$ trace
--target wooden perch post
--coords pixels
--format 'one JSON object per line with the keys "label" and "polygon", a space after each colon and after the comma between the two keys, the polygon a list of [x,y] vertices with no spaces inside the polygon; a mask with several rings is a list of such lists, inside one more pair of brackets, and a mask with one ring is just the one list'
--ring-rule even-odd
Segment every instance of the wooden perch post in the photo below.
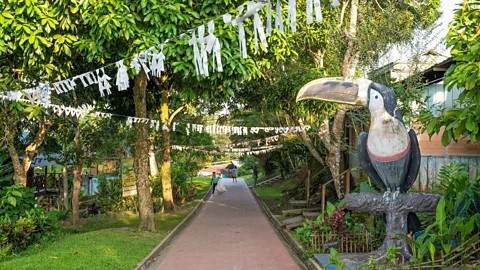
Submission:
{"label": "wooden perch post", "polygon": [[381,247],[375,251],[368,254],[368,257],[374,257],[379,260],[386,256],[389,247],[395,246],[400,248],[400,255],[408,260],[412,255],[410,248],[406,240],[407,230],[407,217],[410,212],[435,212],[438,203],[442,196],[434,194],[412,193],[399,194],[397,198],[388,202],[385,201],[382,194],[366,193],[353,193],[345,195],[346,208],[350,210],[368,212],[380,212],[386,214],[386,236]]}

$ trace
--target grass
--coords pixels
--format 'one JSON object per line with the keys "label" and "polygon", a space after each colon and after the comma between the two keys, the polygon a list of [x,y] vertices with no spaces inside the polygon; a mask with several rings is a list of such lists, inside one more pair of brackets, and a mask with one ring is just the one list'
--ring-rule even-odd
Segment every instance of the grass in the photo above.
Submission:
{"label": "grass", "polygon": [[[271,185],[264,187],[256,187],[255,190],[259,196],[272,213],[277,214],[281,214],[281,210],[288,208],[287,202],[282,193],[285,189],[287,182],[276,182]],[[249,184],[253,186],[253,179],[252,175],[248,175],[244,176],[241,176],[241,178],[244,178]],[[257,183],[258,183],[264,180],[265,176],[260,174]]]}
{"label": "grass", "polygon": [[[132,269],[159,244],[172,229],[184,219],[196,204],[189,204],[176,213],[156,213],[157,232],[142,232],[137,230],[139,222],[139,216],[129,212],[102,214],[88,218],[82,224],[75,226],[70,226],[62,228],[60,236],[55,241],[35,246],[23,253],[15,256],[4,262],[0,262],[0,269],[4,270],[11,269],[89,269]],[[202,199],[210,185],[210,177],[195,177],[194,182],[198,191],[197,197]]]}
{"label": "grass", "polygon": [[197,191],[197,193],[195,197],[193,198],[196,200],[202,199],[203,198],[210,187],[210,185],[211,177],[206,176],[204,177],[193,177],[193,183],[195,184],[195,188]]}

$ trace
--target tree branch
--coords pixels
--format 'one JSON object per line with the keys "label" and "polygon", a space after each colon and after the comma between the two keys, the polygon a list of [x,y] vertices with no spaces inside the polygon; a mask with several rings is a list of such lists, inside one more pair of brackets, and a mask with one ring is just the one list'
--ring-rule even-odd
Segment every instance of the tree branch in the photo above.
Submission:
{"label": "tree branch", "polygon": [[343,1],[342,7],[340,19],[338,27],[340,28],[342,26],[345,13],[347,7],[349,3],[349,1],[345,1],[344,3]]}
{"label": "tree branch", "polygon": [[299,135],[302,140],[309,151],[316,160],[323,166],[325,166],[325,162],[318,151],[314,146],[309,136],[303,128],[304,127],[303,120],[300,118],[291,117],[294,119],[295,123],[301,127],[302,127],[300,133],[299,131]]}
{"label": "tree branch", "polygon": [[176,115],[188,106],[185,104],[181,106],[174,111],[170,116],[168,124],[170,125],[170,124],[173,120]]}

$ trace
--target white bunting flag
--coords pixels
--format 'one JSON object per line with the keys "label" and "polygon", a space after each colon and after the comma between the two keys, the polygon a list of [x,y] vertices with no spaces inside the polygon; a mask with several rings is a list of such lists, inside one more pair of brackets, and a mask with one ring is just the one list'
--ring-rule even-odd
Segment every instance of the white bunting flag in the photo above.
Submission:
{"label": "white bunting flag", "polygon": [[147,56],[145,52],[144,52],[137,54],[131,62],[131,68],[135,68],[136,72],[138,75],[142,67],[147,77],[147,80],[149,80],[149,75],[147,74],[151,71],[150,70],[147,66],[147,62],[148,62]]}
{"label": "white bunting flag", "polygon": [[8,91],[7,94],[7,98],[11,100],[15,101],[19,100],[22,96],[22,92],[18,91]]}
{"label": "white bunting flag", "polygon": [[195,36],[195,30],[192,30],[191,34],[193,35],[189,41],[189,45],[193,46],[194,55],[194,59],[193,59],[196,72],[196,75],[203,75],[203,65],[202,60],[198,46],[198,41],[196,37]]}
{"label": "white bunting flag", "polygon": [[232,15],[228,13],[223,15],[223,20],[225,24],[231,24],[232,22],[231,17],[232,19]]}
{"label": "white bunting flag", "polygon": [[198,27],[198,36],[197,41],[199,42],[200,46],[200,53],[202,61],[201,62],[203,72],[203,76],[204,74],[207,78],[209,76],[208,63],[208,58],[207,54],[206,45],[207,41],[205,37],[205,27],[206,26],[202,25]]}
{"label": "white bunting flag", "polygon": [[115,63],[117,67],[118,68],[116,80],[116,84],[118,88],[119,91],[123,91],[128,89],[129,87],[129,79],[128,75],[127,68],[124,64],[124,60],[123,59]]}
{"label": "white bunting flag", "polygon": [[312,4],[313,6],[313,1],[311,0],[306,0],[306,23],[308,24],[312,24],[313,22],[313,9]]}
{"label": "white bunting flag", "polygon": [[282,33],[284,33],[284,29],[283,22],[282,14],[281,1],[279,0],[277,0],[276,9],[276,13],[275,24],[276,30]]}
{"label": "white bunting flag", "polygon": [[160,52],[158,53],[152,52],[152,56],[150,64],[150,68],[152,73],[152,76],[159,78],[161,77],[161,72],[165,71],[164,70],[164,64],[165,56],[163,53],[163,44],[161,44],[160,47]]}
{"label": "white bunting flag", "polygon": [[268,0],[268,6],[267,23],[267,27],[266,25],[267,31],[267,35],[270,36],[272,35],[272,9],[271,0]]}
{"label": "white bunting flag", "polygon": [[94,73],[93,72],[90,72],[86,73],[82,75],[79,76],[83,76],[82,77],[87,79],[88,84],[87,86],[94,84],[97,84],[98,83]]}
{"label": "white bunting flag", "polygon": [[340,5],[340,4],[338,0],[333,0],[333,6],[336,7]]}
{"label": "white bunting flag", "polygon": [[[169,127],[168,127],[167,123],[164,123],[162,127],[162,130],[170,131]],[[188,131],[187,134],[188,136]]]}
{"label": "white bunting flag", "polygon": [[[110,95],[111,93],[111,89],[110,91],[111,86],[108,81],[112,79],[105,73],[104,68],[102,68],[96,70],[98,82],[99,89],[101,96],[102,97],[106,96],[105,95],[104,91],[106,91],[107,95]],[[102,74],[101,76],[100,74],[100,70]]]}
{"label": "white bunting flag", "polygon": [[322,22],[323,20],[322,12],[321,9],[321,5],[320,0],[314,0],[314,4],[316,17],[316,21],[318,22]]}
{"label": "white bunting flag", "polygon": [[[241,20],[241,16],[239,15],[233,22],[232,20],[232,25],[238,25],[239,29],[239,45],[241,53],[243,58],[247,58],[248,57],[247,52],[246,39],[245,32],[243,24]],[[244,8],[243,6],[239,6],[238,9],[240,14],[243,13]]]}
{"label": "white bunting flag", "polygon": [[288,18],[292,32],[296,33],[296,0],[289,0],[288,3]]}
{"label": "white bunting flag", "polygon": [[268,47],[262,21],[261,20],[257,10],[256,9],[260,8],[261,6],[253,1],[250,1],[247,5],[247,10],[250,11],[255,10],[253,22],[254,20],[254,43],[257,50],[259,49],[258,42],[258,38],[260,38],[260,41],[265,49],[266,48]]}
{"label": "white bunting flag", "polygon": [[223,68],[221,60],[221,49],[220,44],[218,39],[214,34],[214,22],[213,20],[209,22],[208,23],[208,30],[209,34],[206,38],[206,51],[211,54],[213,55],[213,69],[215,69],[215,65],[217,67],[217,71],[219,72],[223,72]]}

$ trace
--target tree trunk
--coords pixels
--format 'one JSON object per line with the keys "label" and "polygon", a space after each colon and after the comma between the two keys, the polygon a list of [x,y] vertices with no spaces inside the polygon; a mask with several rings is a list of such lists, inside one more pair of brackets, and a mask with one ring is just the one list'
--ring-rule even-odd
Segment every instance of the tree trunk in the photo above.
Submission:
{"label": "tree trunk", "polygon": [[77,118],[76,122],[74,142],[75,142],[76,156],[73,173],[74,173],[73,191],[72,198],[72,221],[73,225],[78,224],[80,218],[79,207],[79,200],[81,180],[82,164],[82,152],[81,141],[80,124],[80,120]]}
{"label": "tree trunk", "polygon": [[[345,175],[341,173],[345,170],[345,165],[343,159],[343,150],[341,146],[341,143],[344,132],[344,123],[347,109],[345,105],[340,105],[334,117],[334,125],[331,131],[329,127],[328,120],[319,135],[323,142],[329,153],[329,168],[334,179],[335,188],[338,198],[341,199],[344,197],[346,190],[346,184]],[[343,70],[343,78],[350,78],[354,76],[358,60],[358,55],[356,51],[355,45],[358,10],[358,0],[352,0],[350,11],[350,18],[348,27],[346,33],[348,40],[348,46],[344,57]]]}
{"label": "tree trunk", "polygon": [[155,156],[155,152],[154,139],[152,135],[150,141],[148,156],[149,160],[150,175],[155,178],[159,177],[158,176],[158,168]]}
{"label": "tree trunk", "polygon": [[[163,197],[164,209],[172,209],[177,210],[178,208],[174,202],[173,198],[172,187],[171,175],[170,144],[170,130],[162,129],[162,142],[163,152],[161,169],[162,177],[162,187]],[[166,90],[162,90],[161,97],[160,117],[162,123],[167,123],[167,126],[170,127],[169,113],[168,102],[168,93]]]}
{"label": "tree trunk", "polygon": [[[134,169],[136,177],[137,195],[138,193],[140,222],[139,230],[155,231],[155,218],[153,208],[153,201],[151,196],[150,187],[148,176],[149,173],[148,168],[149,153],[148,144],[149,137],[146,123],[135,123],[135,134],[136,132],[135,148]],[[143,118],[147,118],[146,105],[146,97],[147,77],[143,69],[135,78],[134,87],[134,93],[135,113],[136,117]]]}
{"label": "tree trunk", "polygon": [[352,0],[350,11],[350,18],[348,28],[346,32],[347,37],[348,41],[348,45],[347,50],[344,57],[343,70],[343,78],[349,78],[353,77],[355,73],[358,60],[358,55],[356,51],[355,45],[357,22],[358,12],[358,0]]}
{"label": "tree trunk", "polygon": [[67,211],[69,210],[68,190],[68,178],[67,167],[65,164],[63,167],[63,196],[64,210]]}
{"label": "tree trunk", "polygon": [[17,125],[13,124],[5,128],[6,135],[7,139],[7,148],[13,164],[14,168],[14,174],[13,178],[15,184],[27,185],[27,173],[31,165],[33,159],[37,153],[45,138],[48,130],[52,123],[48,120],[44,121],[43,120],[39,122],[39,129],[33,141],[28,145],[26,149],[24,158],[22,162],[21,162],[17,151],[15,145],[15,129]]}

